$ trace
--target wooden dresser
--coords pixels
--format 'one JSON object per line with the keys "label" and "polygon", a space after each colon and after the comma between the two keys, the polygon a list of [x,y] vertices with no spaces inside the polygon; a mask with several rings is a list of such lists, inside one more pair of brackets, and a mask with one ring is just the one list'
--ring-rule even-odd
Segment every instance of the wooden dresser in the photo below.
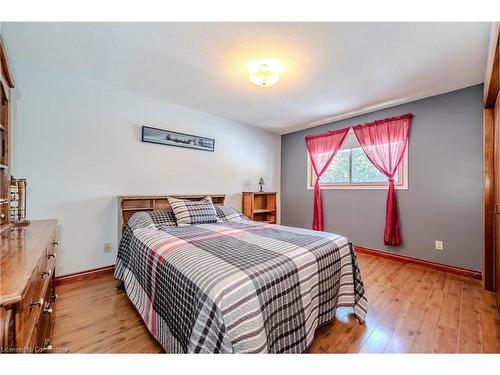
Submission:
{"label": "wooden dresser", "polygon": [[251,219],[250,220],[275,224],[277,223],[277,192],[242,192],[242,213]]}
{"label": "wooden dresser", "polygon": [[8,64],[8,60],[1,34],[0,35],[0,233],[5,229],[10,227],[10,209],[9,205],[10,197],[10,181],[11,173],[10,166],[12,165],[10,141],[11,137],[11,121],[12,91],[14,88],[14,81]]}
{"label": "wooden dresser", "polygon": [[52,348],[50,344],[54,320],[56,295],[54,285],[55,257],[58,243],[56,239],[56,220],[37,220],[24,227],[14,227],[3,232],[0,237],[0,342],[0,352],[20,353],[43,352],[49,352]]}

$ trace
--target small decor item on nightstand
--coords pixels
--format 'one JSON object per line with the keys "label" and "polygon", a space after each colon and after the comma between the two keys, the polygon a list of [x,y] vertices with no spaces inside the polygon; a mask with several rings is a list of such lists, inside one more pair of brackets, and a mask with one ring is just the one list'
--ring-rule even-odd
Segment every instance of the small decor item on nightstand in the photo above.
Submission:
{"label": "small decor item on nightstand", "polygon": [[258,184],[260,185],[260,189],[259,192],[263,192],[263,187],[261,186],[265,185],[265,183],[262,177],[261,177]]}

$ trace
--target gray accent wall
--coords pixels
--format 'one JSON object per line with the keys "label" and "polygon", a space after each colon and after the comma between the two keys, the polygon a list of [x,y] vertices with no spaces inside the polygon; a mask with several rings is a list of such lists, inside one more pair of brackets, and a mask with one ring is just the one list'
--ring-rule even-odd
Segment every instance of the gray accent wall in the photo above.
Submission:
{"label": "gray accent wall", "polygon": [[[382,244],[385,221],[386,190],[322,190],[325,230],[347,236],[356,245],[469,269],[481,270],[482,266],[482,96],[483,84],[471,87],[339,121],[288,134],[282,136],[281,181],[281,224],[311,229],[312,219],[313,190],[307,190],[307,184],[305,136],[411,112],[413,116],[409,140],[409,189],[397,191],[403,245],[399,247],[389,247]],[[444,251],[435,250],[435,240],[444,240]]]}

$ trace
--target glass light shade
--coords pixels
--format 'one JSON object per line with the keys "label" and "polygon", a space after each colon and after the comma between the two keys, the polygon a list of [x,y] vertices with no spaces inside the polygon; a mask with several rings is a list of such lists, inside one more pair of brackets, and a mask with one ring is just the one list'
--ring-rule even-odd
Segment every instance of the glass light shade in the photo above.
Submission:
{"label": "glass light shade", "polygon": [[268,87],[274,85],[279,81],[282,68],[281,64],[275,60],[255,60],[250,63],[248,67],[249,75],[249,81],[258,86],[264,87]]}

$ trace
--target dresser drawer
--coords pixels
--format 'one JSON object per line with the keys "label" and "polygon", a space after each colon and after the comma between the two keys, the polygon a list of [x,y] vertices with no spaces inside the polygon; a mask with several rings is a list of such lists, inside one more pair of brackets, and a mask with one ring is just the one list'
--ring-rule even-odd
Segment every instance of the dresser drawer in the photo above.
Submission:
{"label": "dresser drawer", "polygon": [[51,352],[51,336],[53,329],[55,314],[54,281],[52,276],[46,291],[44,301],[44,305],[39,318],[36,325],[35,329],[36,339],[35,352]]}
{"label": "dresser drawer", "polygon": [[37,264],[29,280],[26,293],[20,305],[20,322],[17,322],[22,325],[23,338],[22,342],[26,345],[31,342],[31,334],[37,318],[41,310],[43,295],[43,281],[41,277],[40,265]]}
{"label": "dresser drawer", "polygon": [[59,243],[59,242],[54,239],[52,239],[45,249],[44,253],[43,259],[40,259],[39,265],[41,266],[41,269],[45,269],[47,270],[51,268],[48,265],[50,260],[51,261],[55,261],[56,255],[57,257],[56,248]]}
{"label": "dresser drawer", "polygon": [[59,244],[59,240],[58,242],[55,238],[55,233],[54,236],[51,241],[49,245],[47,247],[46,252],[47,258],[55,258],[56,256],[57,251],[57,247]]}
{"label": "dresser drawer", "polygon": [[43,311],[45,307],[45,302],[47,302],[47,294],[52,281],[55,264],[55,260],[53,257],[49,258],[47,257],[46,253],[43,253],[30,278],[26,293],[20,305],[21,320],[23,335],[23,342],[26,344],[31,343],[34,335],[36,336],[35,327],[38,323],[38,319],[43,315]]}

